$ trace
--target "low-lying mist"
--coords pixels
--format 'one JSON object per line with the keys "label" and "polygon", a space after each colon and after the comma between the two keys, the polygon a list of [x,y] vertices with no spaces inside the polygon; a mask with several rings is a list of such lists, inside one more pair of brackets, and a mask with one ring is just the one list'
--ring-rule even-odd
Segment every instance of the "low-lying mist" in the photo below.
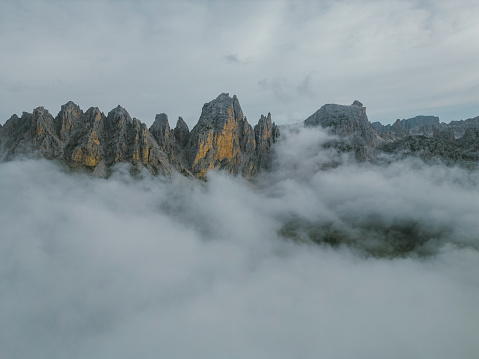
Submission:
{"label": "low-lying mist", "polygon": [[132,178],[127,165],[119,165],[108,180],[96,179],[84,174],[64,172],[56,163],[40,160],[21,160],[0,164],[0,350],[2,358],[362,358],[479,358],[479,278],[476,273],[479,266],[479,173],[442,165],[428,166],[416,160],[398,161],[386,166],[359,165],[348,156],[320,146],[330,139],[322,130],[299,130],[279,142],[272,170],[251,183],[219,172],[211,172],[207,184],[179,176],[170,181],[144,174]]}

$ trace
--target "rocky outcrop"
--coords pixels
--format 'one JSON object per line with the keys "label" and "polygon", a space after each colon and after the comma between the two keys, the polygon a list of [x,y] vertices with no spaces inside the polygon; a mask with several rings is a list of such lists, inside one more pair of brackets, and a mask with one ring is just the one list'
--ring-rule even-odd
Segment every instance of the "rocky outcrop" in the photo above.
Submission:
{"label": "rocky outcrop", "polygon": [[176,127],[172,130],[170,127],[167,115],[163,113],[156,115],[154,123],[149,130],[164,152],[167,154],[169,163],[173,166],[174,169],[186,175],[193,175],[191,174],[186,156],[189,133],[188,127],[181,117],[179,117]]}
{"label": "rocky outcrop", "polygon": [[233,174],[240,174],[246,178],[250,178],[256,174],[259,169],[267,165],[265,158],[270,151],[272,144],[279,135],[279,131],[274,123],[272,123],[270,114],[266,119],[262,115],[256,132],[248,122],[242,111],[237,96],[230,97],[228,93],[223,93],[214,100],[204,105],[198,122],[189,135],[188,148],[188,161],[194,175],[200,178],[204,177],[207,171],[217,168],[227,171]]}
{"label": "rocky outcrop", "polygon": [[334,148],[340,152],[346,152],[353,153],[357,161],[383,162],[385,157],[381,154],[395,154],[393,158],[418,157],[428,162],[441,161],[450,165],[458,164],[470,168],[477,168],[479,161],[478,137],[479,129],[479,117],[462,121],[454,121],[449,124],[439,123],[439,118],[434,116],[418,116],[404,120],[396,120],[394,124],[385,126],[378,122],[370,124],[367,118],[365,109],[359,101],[355,101],[351,106],[333,105],[325,105],[303,122],[306,127],[321,126],[339,138],[325,143],[323,147]]}
{"label": "rocky outcrop", "polygon": [[395,154],[395,156],[400,158],[411,157],[418,157],[427,162],[435,162],[440,161],[449,165],[459,165],[464,167],[473,169],[478,167],[479,161],[479,130],[473,127],[469,127],[464,131],[464,135],[456,140],[454,137],[453,130],[450,128],[442,131],[437,129],[434,136],[428,137],[423,135],[409,136],[403,138],[396,141],[385,143],[381,149],[387,153]]}
{"label": "rocky outcrop", "polygon": [[349,148],[355,153],[357,161],[364,161],[373,156],[374,148],[383,141],[373,128],[366,115],[366,109],[361,102],[355,100],[352,105],[348,106],[335,104],[328,104],[323,106],[303,122],[306,127],[320,126],[340,138],[340,142],[331,142],[327,145],[337,147],[338,149]]}
{"label": "rocky outcrop", "polygon": [[32,114],[24,112],[20,118],[14,115],[8,120],[2,128],[0,134],[0,142],[4,151],[3,158],[7,159],[19,154],[28,154],[34,157],[44,157],[50,159],[58,157],[61,153],[62,144],[57,135],[55,121],[51,114],[41,106],[34,110]]}
{"label": "rocky outcrop", "polygon": [[[166,113],[157,114],[151,128],[131,116],[119,105],[105,116],[98,108],[93,107],[84,112],[73,101],[63,105],[55,119],[44,107],[38,107],[31,113],[24,112],[21,117],[14,115],[0,128],[0,159],[7,160],[20,156],[53,159],[61,161],[70,167],[90,171],[96,176],[107,177],[112,166],[118,163],[130,163],[133,172],[145,170],[168,177],[176,172],[206,180],[208,170],[217,169],[252,179],[260,170],[271,168],[274,144],[279,140],[279,130],[272,120],[270,114],[261,117],[253,129],[244,115],[237,97],[224,93],[204,105],[198,122],[191,131],[180,116],[177,121],[175,128],[171,128]],[[356,161],[377,163],[410,156],[420,157],[426,161],[442,161],[449,164],[457,164],[476,169],[479,162],[479,117],[448,123],[440,123],[436,116],[418,116],[404,120],[397,120],[394,124],[385,126],[378,122],[371,124],[368,120],[365,108],[361,102],[355,101],[350,106],[326,104],[303,122],[305,127],[322,127],[335,136],[321,146],[331,149],[337,153],[326,166],[335,166],[343,154],[350,154]],[[383,154],[393,154],[392,158]]]}
{"label": "rocky outcrop", "polygon": [[454,121],[452,121],[448,124],[440,124],[442,125],[453,130],[455,138],[459,138],[462,137],[469,128],[473,128],[479,130],[479,116],[476,116],[476,117],[464,120]]}
{"label": "rocky outcrop", "polygon": [[270,168],[271,162],[272,157],[270,155],[273,145],[279,137],[279,130],[277,126],[271,121],[271,115],[272,114],[268,113],[267,117],[262,115],[258,123],[254,128],[255,139],[256,145],[256,160],[258,168]]}
{"label": "rocky outcrop", "polygon": [[185,148],[188,143],[189,137],[189,129],[187,125],[184,121],[182,117],[179,117],[175,128],[174,131],[174,136],[177,142],[181,148]]}
{"label": "rocky outcrop", "polygon": [[320,126],[327,129],[334,134],[339,136],[350,137],[356,136],[365,139],[370,138],[369,144],[374,146],[374,135],[370,124],[366,115],[366,108],[359,101],[355,100],[352,105],[348,106],[335,104],[326,104],[304,121],[305,126],[309,127],[316,126]]}
{"label": "rocky outcrop", "polygon": [[[24,113],[21,118],[14,115],[0,128],[0,143],[3,160],[9,160],[17,156],[40,157],[62,161],[72,168],[79,168],[90,171],[96,176],[108,177],[110,167],[117,163],[130,163],[133,171],[140,171],[144,168],[153,174],[158,174],[169,177],[174,172],[205,179],[207,171],[216,168],[225,170],[233,174],[250,178],[267,165],[272,146],[279,134],[277,127],[271,121],[271,116],[261,118],[256,132],[248,123],[235,96],[231,98],[228,94],[221,94],[217,99],[204,105],[200,120],[190,133],[187,125],[180,116],[175,128],[171,129],[166,114],[158,114],[149,130],[145,124],[130,116],[126,110],[119,105],[105,116],[99,109],[93,107],[84,112],[74,102],[69,102],[61,107],[59,114],[54,118],[42,107],[35,109],[32,114]],[[261,144],[256,146],[256,137]]]}
{"label": "rocky outcrop", "polygon": [[91,108],[85,113],[76,105],[72,101],[62,106],[61,110],[55,119],[42,107],[35,109],[32,114],[24,113],[20,119],[14,115],[6,123],[0,134],[4,155],[4,159],[8,160],[20,155],[29,157],[33,156],[60,160],[66,163],[70,168],[81,168],[92,171],[97,176],[104,177],[108,176],[108,169],[116,163],[127,162],[132,164],[133,169],[140,170],[144,167],[152,173],[169,176],[172,170],[165,153],[149,132],[147,126],[136,119],[132,119],[126,110],[119,106],[113,110],[106,116],[97,108]]}
{"label": "rocky outcrop", "polygon": [[383,139],[388,140],[397,140],[409,135],[419,135],[432,136],[434,130],[439,124],[439,118],[435,116],[426,116],[420,115],[415,117],[401,120],[397,119],[392,125],[383,125],[379,122],[372,123],[372,126]]}
{"label": "rocky outcrop", "polygon": [[[393,153],[402,157],[415,156],[429,162],[441,161],[450,165],[459,165],[470,168],[475,168],[478,166],[479,158],[478,142],[475,134],[479,131],[479,116],[474,118],[458,121],[453,121],[448,124],[439,122],[439,118],[434,116],[417,116],[411,119],[397,121],[392,127],[384,126],[379,123],[374,124],[375,129],[382,132],[379,134],[386,140],[380,149],[388,153]],[[400,124],[400,130],[394,128],[395,124]]]}
{"label": "rocky outcrop", "polygon": [[479,129],[479,116],[471,119],[456,121],[452,121],[448,124],[439,122],[439,118],[435,116],[417,116],[412,118],[400,120],[399,119],[392,125],[383,125],[379,122],[372,123],[373,127],[384,140],[398,140],[411,135],[422,135],[428,137],[432,137],[439,132],[446,133],[450,133],[451,129],[455,139],[462,137],[467,128],[471,127]]}
{"label": "rocky outcrop", "polygon": [[171,147],[173,139],[170,139],[170,128],[167,115],[163,113],[156,115],[155,120],[153,124],[149,129],[150,133],[154,136],[158,143],[164,150],[168,150]]}

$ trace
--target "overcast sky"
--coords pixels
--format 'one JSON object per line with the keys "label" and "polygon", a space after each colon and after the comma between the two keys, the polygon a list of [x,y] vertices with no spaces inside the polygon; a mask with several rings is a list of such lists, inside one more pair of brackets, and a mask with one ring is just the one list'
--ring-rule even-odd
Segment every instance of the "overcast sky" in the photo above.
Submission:
{"label": "overcast sky", "polygon": [[133,116],[151,125],[156,113],[165,112],[173,123],[182,115],[191,128],[198,120],[202,106],[223,92],[237,95],[249,121],[256,123],[262,113],[272,112],[273,120],[280,124],[302,121],[325,103],[351,104],[357,98],[367,107],[369,120],[390,123],[397,118],[406,118],[421,114],[437,115],[445,122],[479,116],[479,2],[475,0],[415,1],[105,1],[37,1],[1,0],[0,5],[0,123],[4,123],[13,113],[21,114],[43,104],[55,116],[62,105],[71,99],[85,110],[97,105],[105,114],[120,103]]}

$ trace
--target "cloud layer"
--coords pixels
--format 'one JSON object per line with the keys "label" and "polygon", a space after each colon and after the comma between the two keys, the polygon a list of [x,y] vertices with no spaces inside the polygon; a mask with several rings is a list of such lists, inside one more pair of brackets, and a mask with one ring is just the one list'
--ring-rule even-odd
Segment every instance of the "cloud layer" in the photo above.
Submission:
{"label": "cloud layer", "polygon": [[[332,157],[319,146],[329,138],[320,130],[301,130],[278,144],[275,170],[252,184],[221,173],[212,173],[206,185],[178,177],[171,183],[146,175],[132,179],[126,166],[118,166],[112,178],[103,181],[79,174],[68,174],[53,162],[25,160],[0,164],[0,333],[3,358],[29,357],[42,358],[125,358],[134,357],[203,358],[320,358],[477,358],[479,281],[475,270],[479,265],[478,234],[479,173],[438,166],[425,166],[417,162],[400,162],[388,167],[360,166],[344,157],[339,167],[319,171]],[[396,223],[416,223],[420,234],[437,233],[438,238],[429,238],[427,256],[415,250],[394,258],[371,257],[366,250],[371,242],[387,243],[386,229]],[[297,241],[280,235],[286,222],[293,217],[322,229],[327,226],[361,238],[365,245],[341,246],[317,245],[308,241],[307,233]]]}
{"label": "cloud layer", "polygon": [[478,116],[479,75],[476,70],[479,59],[479,49],[475,44],[479,27],[474,16],[479,10],[479,4],[475,1],[330,1],[203,1],[70,1],[42,0],[33,2],[5,0],[0,3],[0,122],[4,123],[13,113],[20,114],[42,105],[55,114],[63,103],[72,100],[84,108],[96,105],[106,112],[120,104],[129,110],[132,115],[149,124],[153,122],[156,113],[165,112],[172,118],[182,116],[191,127],[199,117],[202,105],[224,91],[237,94],[251,121],[270,111],[278,124],[302,121],[325,103],[349,104],[356,98],[366,105],[371,120],[386,123],[420,114],[437,115],[444,121]]}

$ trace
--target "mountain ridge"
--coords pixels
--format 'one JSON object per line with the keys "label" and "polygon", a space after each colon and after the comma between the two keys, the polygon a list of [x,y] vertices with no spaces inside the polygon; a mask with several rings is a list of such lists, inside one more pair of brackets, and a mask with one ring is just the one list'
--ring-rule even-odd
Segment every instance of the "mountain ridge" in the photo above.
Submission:
{"label": "mountain ridge", "polygon": [[[356,99],[351,105],[328,104],[323,106],[303,122],[305,127],[321,127],[339,138],[327,142],[324,146],[337,149],[338,152],[345,152],[354,154],[354,158],[359,162],[381,163],[408,157],[418,157],[429,163],[440,161],[447,165],[458,165],[473,169],[478,167],[479,161],[479,116],[470,119],[459,121],[453,121],[449,124],[440,123],[437,116],[417,116],[413,118],[402,120],[398,120],[392,125],[383,125],[379,122],[372,123],[368,120],[365,107]],[[394,157],[387,157],[383,155],[394,155]]]}
{"label": "mountain ridge", "polygon": [[272,122],[270,113],[266,118],[262,115],[254,129],[248,122],[236,97],[231,98],[228,93],[222,93],[215,99],[204,105],[198,122],[191,131],[180,116],[175,128],[170,129],[167,114],[158,114],[150,127],[130,115],[120,104],[106,115],[96,107],[91,107],[85,113],[72,100],[63,105],[55,118],[44,107],[38,107],[31,113],[24,112],[21,117],[14,115],[0,128],[0,146],[2,150],[2,160],[9,160],[18,156],[37,157],[62,160],[71,168],[80,168],[91,171],[93,175],[100,177],[108,177],[110,169],[114,164],[124,162],[132,164],[134,171],[140,171],[145,167],[150,173],[171,177],[173,172],[179,172],[185,175],[205,179],[207,171],[217,168],[249,178],[268,165],[268,154],[279,133],[277,126]]}
{"label": "mountain ridge", "polygon": [[[96,177],[108,177],[114,164],[123,162],[130,163],[134,172],[145,169],[155,175],[170,177],[176,172],[205,181],[208,171],[218,169],[249,179],[253,178],[261,171],[271,168],[274,145],[280,138],[280,128],[272,120],[270,112],[267,116],[262,115],[254,127],[248,121],[241,108],[238,98],[222,92],[216,99],[204,104],[197,124],[191,130],[180,116],[174,128],[170,127],[168,116],[164,113],[157,114],[151,127],[130,115],[127,110],[119,105],[105,115],[98,107],[91,107],[85,112],[71,100],[61,107],[60,112],[54,117],[43,107],[36,107],[32,113],[24,112],[21,117],[14,115],[0,128],[0,139],[1,159],[7,161],[19,156],[60,160],[70,168],[88,170]],[[421,115],[409,119],[397,120],[393,125],[383,125],[379,122],[370,123],[362,102],[356,100],[350,105],[326,104],[302,122],[301,126],[308,128],[321,127],[334,137],[322,146],[334,149],[339,153],[349,153],[359,162],[381,163],[411,156],[418,157],[427,162],[441,161],[447,164],[477,168],[479,161],[479,117],[448,123],[440,123],[438,117]]]}

